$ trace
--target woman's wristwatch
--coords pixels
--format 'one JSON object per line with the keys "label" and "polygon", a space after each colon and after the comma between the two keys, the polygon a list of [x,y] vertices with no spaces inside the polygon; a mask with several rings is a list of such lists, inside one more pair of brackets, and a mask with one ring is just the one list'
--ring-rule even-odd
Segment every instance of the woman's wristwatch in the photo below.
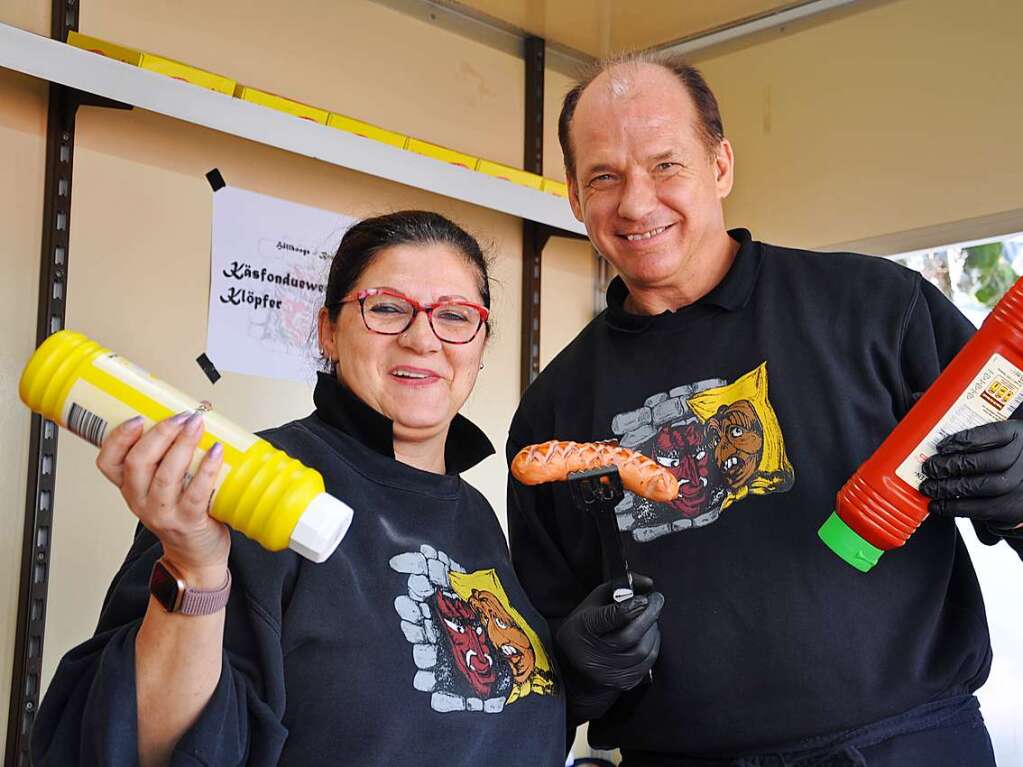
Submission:
{"label": "woman's wristwatch", "polygon": [[225,583],[219,588],[212,590],[202,590],[189,587],[173,565],[161,557],[154,566],[149,581],[149,591],[167,612],[196,616],[210,615],[224,609],[228,601],[232,581],[229,569]]}

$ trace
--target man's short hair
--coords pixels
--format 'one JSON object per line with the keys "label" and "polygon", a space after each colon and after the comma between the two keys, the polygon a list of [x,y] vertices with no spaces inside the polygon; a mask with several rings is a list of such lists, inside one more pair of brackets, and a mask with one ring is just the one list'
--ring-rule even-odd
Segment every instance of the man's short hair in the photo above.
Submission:
{"label": "man's short hair", "polygon": [[575,158],[570,138],[571,123],[579,100],[585,89],[600,75],[611,69],[621,66],[648,64],[662,67],[674,74],[694,102],[699,118],[698,131],[709,153],[714,154],[724,137],[723,124],[717,100],[700,71],[677,55],[639,52],[608,57],[595,62],[579,79],[565,96],[558,122],[558,134],[563,153],[566,172],[571,177],[576,174]]}

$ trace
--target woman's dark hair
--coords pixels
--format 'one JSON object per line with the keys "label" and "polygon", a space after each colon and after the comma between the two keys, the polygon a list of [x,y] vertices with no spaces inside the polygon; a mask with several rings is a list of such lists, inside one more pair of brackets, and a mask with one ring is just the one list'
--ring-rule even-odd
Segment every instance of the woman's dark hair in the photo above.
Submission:
{"label": "woman's dark hair", "polygon": [[331,322],[336,321],[340,308],[339,302],[351,291],[361,275],[380,251],[389,247],[407,244],[445,244],[457,249],[477,272],[479,289],[484,305],[489,309],[491,300],[488,262],[475,238],[451,220],[439,214],[427,211],[408,210],[365,219],[352,226],[344,235],[331,264],[324,300]]}

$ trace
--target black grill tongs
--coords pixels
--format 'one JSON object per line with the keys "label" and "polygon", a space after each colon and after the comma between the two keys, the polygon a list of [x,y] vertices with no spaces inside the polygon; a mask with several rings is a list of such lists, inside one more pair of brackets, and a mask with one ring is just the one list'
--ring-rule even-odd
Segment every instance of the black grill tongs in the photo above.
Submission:
{"label": "black grill tongs", "polygon": [[611,582],[614,602],[622,602],[633,597],[634,593],[631,573],[628,568],[621,536],[619,531],[615,509],[625,496],[617,466],[612,466],[569,473],[567,479],[574,504],[579,510],[592,514],[596,522],[602,550],[604,577]]}

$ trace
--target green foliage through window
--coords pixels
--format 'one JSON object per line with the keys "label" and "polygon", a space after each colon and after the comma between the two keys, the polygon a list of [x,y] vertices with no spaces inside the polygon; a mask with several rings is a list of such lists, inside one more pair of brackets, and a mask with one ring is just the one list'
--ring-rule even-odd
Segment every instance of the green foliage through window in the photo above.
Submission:
{"label": "green foliage through window", "polygon": [[1006,257],[1005,250],[1001,242],[992,242],[984,244],[972,246],[963,249],[966,256],[963,271],[964,279],[968,274],[975,300],[991,309],[1016,280],[1016,275]]}

